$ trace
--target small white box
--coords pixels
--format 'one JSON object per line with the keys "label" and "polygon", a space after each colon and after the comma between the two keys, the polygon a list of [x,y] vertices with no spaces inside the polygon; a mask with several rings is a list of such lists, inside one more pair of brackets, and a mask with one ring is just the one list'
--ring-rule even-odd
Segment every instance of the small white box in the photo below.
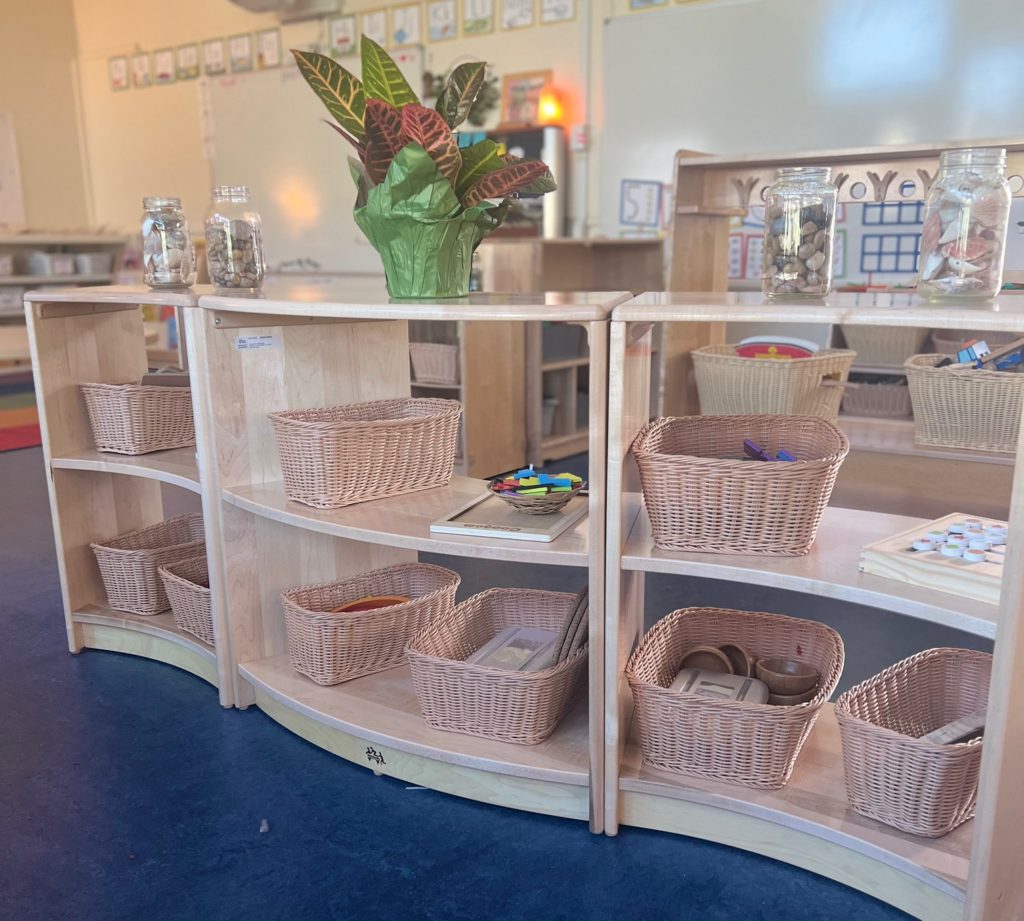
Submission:
{"label": "small white box", "polygon": [[113,265],[113,254],[108,252],[95,252],[93,253],[78,253],[74,255],[74,263],[77,274],[84,275],[103,275],[111,273]]}
{"label": "small white box", "polygon": [[73,254],[50,253],[43,251],[36,251],[28,253],[27,262],[28,274],[37,275],[62,276],[69,276],[75,274],[75,263]]}

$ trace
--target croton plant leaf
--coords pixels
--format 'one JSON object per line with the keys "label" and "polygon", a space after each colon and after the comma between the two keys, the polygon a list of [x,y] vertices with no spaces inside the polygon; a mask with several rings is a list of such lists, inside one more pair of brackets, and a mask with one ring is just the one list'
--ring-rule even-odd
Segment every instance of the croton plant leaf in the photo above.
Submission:
{"label": "croton plant leaf", "polygon": [[348,161],[351,175],[357,187],[357,197],[355,207],[360,208],[364,207],[367,203],[369,192],[373,185],[368,174],[367,169],[359,159],[349,156]]}
{"label": "croton plant leaf", "polygon": [[445,176],[454,189],[462,162],[461,152],[449,126],[438,112],[417,104],[409,104],[401,108],[402,135],[405,142],[417,144],[425,150],[434,161],[441,174]]}
{"label": "croton plant leaf", "polygon": [[396,107],[412,104],[419,104],[419,99],[396,64],[383,48],[367,36],[361,35],[361,58],[363,83],[366,96],[382,100]]}
{"label": "croton plant leaf", "polygon": [[[518,194],[523,195],[540,195],[557,190],[557,184],[549,168],[543,174],[533,181],[517,190]],[[520,158],[507,154],[502,158],[505,164],[510,164],[527,162]]]}
{"label": "croton plant leaf", "polygon": [[364,127],[365,96],[363,84],[331,58],[315,52],[308,52],[291,49],[302,75],[341,127],[358,142],[363,141]]}
{"label": "croton plant leaf", "polygon": [[402,117],[398,109],[382,100],[371,98],[366,101],[365,123],[366,141],[363,159],[368,172],[374,183],[382,182],[392,161],[404,145]]}
{"label": "croton plant leaf", "polygon": [[492,172],[503,167],[505,163],[501,155],[499,145],[490,139],[484,139],[461,151],[462,165],[456,181],[455,188],[456,193],[461,200],[472,185],[478,180]]}
{"label": "croton plant leaf", "polygon": [[435,106],[436,111],[440,113],[450,127],[454,129],[465,120],[474,101],[484,83],[486,64],[481,62],[461,64],[453,70],[444,88],[438,97]]}
{"label": "croton plant leaf", "polygon": [[507,164],[481,178],[472,185],[461,199],[464,207],[469,208],[486,199],[502,198],[521,190],[549,172],[547,166],[539,161],[520,161],[512,164]]}

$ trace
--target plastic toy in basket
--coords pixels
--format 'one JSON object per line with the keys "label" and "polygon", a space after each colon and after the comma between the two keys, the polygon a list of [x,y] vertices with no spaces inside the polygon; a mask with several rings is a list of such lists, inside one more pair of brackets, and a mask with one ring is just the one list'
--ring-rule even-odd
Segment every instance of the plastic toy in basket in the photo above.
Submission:
{"label": "plastic toy in basket", "polygon": [[532,463],[526,468],[509,474],[491,478],[489,485],[490,491],[520,512],[537,515],[554,513],[566,506],[571,499],[585,488],[586,484],[581,477],[568,473],[547,474],[536,470]]}

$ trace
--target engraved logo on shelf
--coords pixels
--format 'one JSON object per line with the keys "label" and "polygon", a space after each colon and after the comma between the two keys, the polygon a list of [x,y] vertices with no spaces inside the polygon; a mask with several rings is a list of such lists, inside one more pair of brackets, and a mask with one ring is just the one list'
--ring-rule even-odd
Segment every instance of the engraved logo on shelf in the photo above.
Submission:
{"label": "engraved logo on shelf", "polygon": [[370,746],[368,746],[365,753],[368,761],[383,766],[387,764],[382,753]]}
{"label": "engraved logo on shelf", "polygon": [[240,335],[235,338],[235,349],[239,351],[264,349],[281,347],[280,339],[276,336],[272,335]]}

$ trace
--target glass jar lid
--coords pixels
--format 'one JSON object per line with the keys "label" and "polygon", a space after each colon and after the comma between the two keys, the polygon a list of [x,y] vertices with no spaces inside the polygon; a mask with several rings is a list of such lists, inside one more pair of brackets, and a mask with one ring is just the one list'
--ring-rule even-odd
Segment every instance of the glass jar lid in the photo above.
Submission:
{"label": "glass jar lid", "polygon": [[1004,168],[1006,164],[1006,150],[1002,148],[965,148],[961,149],[943,151],[940,155],[940,167],[989,167]]}
{"label": "glass jar lid", "polygon": [[212,191],[213,200],[217,202],[227,202],[244,203],[249,201],[250,197],[250,191],[248,187],[243,185],[220,185],[214,187]]}
{"label": "glass jar lid", "polygon": [[167,208],[181,210],[181,201],[180,197],[151,196],[143,197],[143,206],[145,210],[150,210],[163,209]]}
{"label": "glass jar lid", "polygon": [[831,167],[823,166],[801,166],[797,167],[783,167],[778,169],[776,175],[776,179],[802,179],[827,182],[831,182]]}

